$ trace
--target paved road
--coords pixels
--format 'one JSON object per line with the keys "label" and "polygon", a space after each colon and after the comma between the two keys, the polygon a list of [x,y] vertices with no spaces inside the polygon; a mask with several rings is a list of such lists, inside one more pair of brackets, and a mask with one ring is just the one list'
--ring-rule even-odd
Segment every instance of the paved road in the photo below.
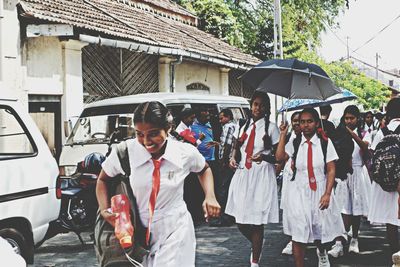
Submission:
{"label": "paved road", "polygon": [[[196,267],[203,267],[232,266],[244,267],[249,266],[250,245],[245,238],[241,236],[236,226],[216,228],[201,225],[196,228],[197,243]],[[96,260],[93,246],[89,244],[82,246],[77,237],[73,234],[63,234],[45,242],[35,253],[35,264],[29,267],[35,267],[54,266],[59,267],[98,266]],[[371,226],[363,222],[359,239],[361,254],[356,256],[348,255],[338,260],[331,260],[331,265],[339,267],[354,267],[375,266],[382,267],[391,265],[390,258],[389,249],[385,239],[385,231],[384,227]],[[280,224],[268,225],[265,230],[265,243],[260,267],[278,267],[294,266],[292,257],[280,255],[281,251],[288,241],[288,237],[284,236],[282,232],[282,228]],[[310,246],[307,251],[306,258],[306,266],[317,266],[317,258],[315,252],[315,247]],[[90,239],[88,234],[84,234],[84,239],[89,241]]]}

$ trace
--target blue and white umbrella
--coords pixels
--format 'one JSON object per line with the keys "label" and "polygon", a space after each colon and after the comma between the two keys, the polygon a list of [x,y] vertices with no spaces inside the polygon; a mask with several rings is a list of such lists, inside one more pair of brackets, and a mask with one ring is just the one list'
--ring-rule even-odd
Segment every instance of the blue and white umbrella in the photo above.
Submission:
{"label": "blue and white umbrella", "polygon": [[341,103],[347,101],[357,99],[357,96],[351,92],[345,89],[342,89],[342,92],[338,94],[334,95],[330,97],[325,100],[311,99],[293,99],[287,100],[279,110],[279,112],[291,111],[296,110],[307,108],[310,108],[333,104],[337,103]]}

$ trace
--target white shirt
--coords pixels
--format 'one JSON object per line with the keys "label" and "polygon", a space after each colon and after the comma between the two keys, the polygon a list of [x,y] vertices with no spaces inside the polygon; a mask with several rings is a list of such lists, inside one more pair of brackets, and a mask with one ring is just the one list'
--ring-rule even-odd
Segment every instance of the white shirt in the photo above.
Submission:
{"label": "white shirt", "polygon": [[[205,166],[205,159],[194,146],[173,140],[168,139],[166,149],[164,154],[161,158],[160,179],[160,190],[157,197],[155,209],[152,221],[154,222],[168,216],[175,216],[178,208],[186,207],[183,197],[183,188],[184,180],[190,172],[200,172]],[[130,183],[134,194],[136,198],[141,220],[143,224],[147,226],[149,217],[149,199],[152,189],[152,175],[154,168],[150,153],[135,139],[127,140],[128,152],[131,169]],[[115,149],[102,165],[103,169],[109,177],[114,177],[123,172]]]}
{"label": "white shirt", "polygon": [[[375,137],[371,146],[371,149],[375,150],[375,149],[378,144],[384,137],[383,133],[380,129],[375,136]],[[391,131],[395,131],[396,129],[400,124],[400,118],[395,118],[397,119],[392,119],[388,125],[387,124],[387,128]]]}
{"label": "white shirt", "polygon": [[[176,127],[175,131],[179,134],[187,129],[189,129],[191,132],[191,127],[186,125],[182,120],[179,125]],[[196,142],[196,143],[198,146],[201,142],[201,140],[197,139]]]}
{"label": "white shirt", "polygon": [[[265,134],[265,121],[263,118],[256,121],[255,124],[256,128],[255,133],[255,138],[254,142],[253,155],[260,154],[260,153],[268,155],[271,150],[264,150],[264,143],[263,138]],[[270,137],[273,145],[277,144],[279,141],[279,130],[275,123],[269,122],[268,133]],[[253,126],[253,120],[251,119],[249,127],[246,131],[247,137],[245,141],[241,147],[241,151],[242,155],[240,166],[244,166],[246,157],[246,153],[245,151]],[[241,130],[240,128],[239,138],[241,137],[245,127],[244,125]]]}
{"label": "white shirt", "polygon": [[[323,153],[320,140],[316,134],[310,139],[312,145],[312,159],[314,172],[316,180],[319,181],[325,178],[325,165]],[[303,176],[308,178],[307,160],[308,158],[308,148],[307,139],[302,134],[302,137],[296,158],[296,162],[297,176]],[[326,163],[337,160],[338,156],[334,147],[330,139],[328,141],[326,157]],[[293,141],[286,143],[285,150],[289,157],[293,157],[294,150]]]}
{"label": "white shirt", "polygon": [[[362,166],[363,164],[363,162],[361,154],[361,149],[360,147],[354,139],[353,138],[354,148],[352,156],[352,165],[355,166]],[[364,136],[362,139],[362,140],[371,144],[372,140],[372,134],[367,131],[366,131]],[[352,131],[356,134],[358,134],[357,127],[356,129]]]}

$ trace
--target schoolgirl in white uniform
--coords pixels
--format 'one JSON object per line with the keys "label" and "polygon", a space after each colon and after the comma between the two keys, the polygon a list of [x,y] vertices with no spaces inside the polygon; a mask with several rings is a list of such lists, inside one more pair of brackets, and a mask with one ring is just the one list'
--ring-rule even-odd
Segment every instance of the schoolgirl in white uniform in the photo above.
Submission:
{"label": "schoolgirl in white uniform", "polygon": [[[368,220],[372,223],[381,224],[386,224],[387,236],[392,253],[399,251],[398,227],[400,226],[399,212],[400,200],[400,188],[398,187],[398,192],[386,192],[376,183],[372,181],[372,186],[370,200],[370,204],[368,216]],[[393,98],[388,103],[386,110],[386,120],[388,121],[387,128],[391,131],[395,131],[400,124],[400,98]],[[384,136],[381,129],[376,134],[371,146],[371,149],[375,149]],[[394,263],[400,263],[400,259]]]}
{"label": "schoolgirl in white uniform", "polygon": [[274,164],[267,162],[268,158],[275,160],[272,155],[273,146],[278,143],[279,134],[277,126],[269,121],[270,109],[270,103],[268,95],[260,92],[255,92],[252,97],[251,102],[252,117],[239,132],[240,151],[235,151],[232,153],[240,152],[241,156],[240,162],[237,162],[233,157],[230,161],[230,166],[236,169],[230,185],[225,213],[235,217],[240,232],[252,243],[251,266],[258,267],[262,248],[264,229],[263,225],[269,223],[279,223],[279,213],[277,189],[275,168]]}
{"label": "schoolgirl in white uniform", "polygon": [[[183,199],[183,186],[185,177],[191,172],[197,172],[205,194],[205,199],[203,205],[205,216],[215,217],[219,215],[220,208],[215,198],[213,184],[213,176],[203,157],[194,146],[168,138],[168,133],[172,119],[167,108],[160,103],[155,101],[140,104],[134,113],[134,121],[136,133],[136,138],[127,141],[128,152],[131,170],[130,183],[138,205],[141,222],[151,230],[145,235],[151,251],[144,261],[143,266],[175,267],[180,266],[195,266],[195,249],[196,245],[193,222]],[[116,151],[114,149],[102,166],[102,171],[99,176],[96,191],[101,214],[110,224],[114,225],[115,215],[107,210],[110,206],[106,181],[123,172]]]}
{"label": "schoolgirl in white uniform", "polygon": [[[285,208],[288,196],[287,192],[291,178],[293,177],[293,173],[291,164],[291,160],[287,160],[285,164],[283,171],[282,185],[281,194],[281,200],[280,207],[282,210],[282,223],[284,232],[288,232],[287,212]],[[291,119],[292,131],[287,139],[287,143],[293,142],[297,135],[301,134],[300,123],[300,112],[299,111],[292,113]],[[282,251],[282,254],[292,255],[292,241],[290,241],[285,247]]]}
{"label": "schoolgirl in white uniform", "polygon": [[[291,197],[287,198],[285,208],[287,212],[288,227],[285,234],[292,236],[294,258],[296,267],[303,267],[306,244],[314,241],[317,246],[317,253],[319,260],[319,266],[330,266],[328,257],[323,244],[331,241],[342,234],[344,229],[339,209],[332,194],[335,176],[335,161],[338,157],[331,141],[329,140],[324,141],[326,146],[326,157],[324,155],[321,138],[326,138],[317,134],[317,129],[320,121],[318,113],[315,109],[305,109],[301,112],[300,119],[300,124],[302,135],[293,142],[289,143],[285,146],[285,138],[287,134],[288,125],[282,123],[280,127],[281,133],[276,155],[277,161],[283,161],[291,158],[293,169],[295,174],[289,185],[287,194]],[[292,158],[295,154],[295,142],[299,144],[296,157]]]}
{"label": "schoolgirl in white uniform", "polygon": [[[355,105],[351,105],[345,108],[341,121],[345,126],[353,139],[354,147],[352,154],[352,167],[353,173],[347,175],[347,179],[342,181],[339,180],[336,189],[336,196],[343,199],[341,211],[346,232],[350,231],[350,226],[352,230],[352,236],[348,251],[354,253],[359,253],[358,236],[360,226],[361,216],[368,216],[368,207],[371,188],[371,182],[368,173],[365,169],[363,158],[363,154],[368,152],[369,146],[371,143],[371,133],[363,130],[360,121],[360,111]],[[336,243],[328,253],[330,255],[336,257],[343,255],[343,245],[340,241],[336,241]]]}

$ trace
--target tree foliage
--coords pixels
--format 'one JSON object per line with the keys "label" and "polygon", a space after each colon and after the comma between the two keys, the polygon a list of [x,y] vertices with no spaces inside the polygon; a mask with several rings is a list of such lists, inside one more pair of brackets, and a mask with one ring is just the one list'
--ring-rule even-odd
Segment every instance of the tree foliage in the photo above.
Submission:
{"label": "tree foliage", "polygon": [[[348,0],[281,0],[282,10],[282,22],[284,58],[297,58],[320,65],[328,74],[338,86],[348,89],[359,97],[359,101],[365,109],[378,108],[386,99],[389,93],[386,87],[379,82],[368,77],[353,67],[350,62],[339,61],[328,64],[313,51],[321,45],[320,34],[329,27],[336,27],[335,19],[348,5]],[[253,55],[262,60],[273,58],[274,14],[274,0],[174,0],[179,4],[194,12],[199,17],[199,28],[231,44],[240,48],[245,52]]]}

